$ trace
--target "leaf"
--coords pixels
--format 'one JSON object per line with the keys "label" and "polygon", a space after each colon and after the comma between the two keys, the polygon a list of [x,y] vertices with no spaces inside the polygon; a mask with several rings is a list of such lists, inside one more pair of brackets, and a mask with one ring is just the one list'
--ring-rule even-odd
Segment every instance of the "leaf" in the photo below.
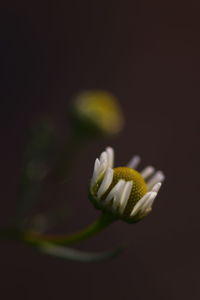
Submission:
{"label": "leaf", "polygon": [[66,247],[55,246],[51,244],[44,244],[40,246],[39,245],[39,250],[46,254],[61,258],[66,259],[73,261],[86,262],[99,262],[109,260],[119,255],[123,252],[124,248],[124,247],[121,246],[109,251],[99,252],[85,252],[78,250]]}

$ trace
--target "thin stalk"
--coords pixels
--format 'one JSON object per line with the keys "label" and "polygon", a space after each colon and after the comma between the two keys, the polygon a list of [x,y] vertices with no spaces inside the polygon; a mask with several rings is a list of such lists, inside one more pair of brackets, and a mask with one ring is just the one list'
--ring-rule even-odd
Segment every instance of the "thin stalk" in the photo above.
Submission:
{"label": "thin stalk", "polygon": [[41,234],[25,231],[24,232],[14,228],[10,228],[2,229],[0,231],[0,239],[3,240],[14,240],[22,242],[27,244],[31,244],[33,246],[40,246],[40,245],[49,243],[59,245],[70,245],[86,239],[92,236],[93,236],[107,227],[115,220],[112,216],[104,214],[102,214],[100,218],[99,218],[93,223],[87,227],[79,231],[72,234],[67,235],[63,234],[53,235],[45,234]]}
{"label": "thin stalk", "polygon": [[100,218],[98,219],[93,223],[87,227],[79,231],[72,234],[66,235],[53,235],[43,234],[29,233],[31,232],[25,233],[25,240],[30,243],[36,244],[41,243],[51,243],[59,245],[70,245],[86,239],[92,236],[93,236],[107,227],[114,221],[113,217],[112,217],[108,215],[102,214]]}

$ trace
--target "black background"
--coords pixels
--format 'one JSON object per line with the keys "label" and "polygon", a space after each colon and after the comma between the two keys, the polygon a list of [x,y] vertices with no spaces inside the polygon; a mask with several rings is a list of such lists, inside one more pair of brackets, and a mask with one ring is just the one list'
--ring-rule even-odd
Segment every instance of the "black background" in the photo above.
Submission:
{"label": "black background", "polygon": [[108,144],[115,147],[117,164],[125,164],[135,152],[143,157],[142,167],[151,163],[166,173],[166,181],[158,197],[152,215],[136,226],[118,222],[91,240],[83,243],[81,247],[86,250],[104,250],[128,240],[130,244],[124,254],[111,262],[99,264],[84,264],[65,261],[42,255],[31,249],[13,242],[1,242],[0,269],[1,299],[10,299],[16,298],[23,299],[147,299],[199,299],[200,252],[199,233],[200,200],[198,195],[199,173],[199,134],[198,130],[200,85],[200,2],[156,1],[24,1],[20,0],[15,2],[2,2],[0,15],[1,51],[1,108],[0,112],[1,132],[1,184],[0,195],[1,203],[0,216],[1,224],[8,223],[15,211],[15,202],[19,169],[27,139],[27,129],[35,118],[46,112],[54,116],[57,121],[64,125],[65,116],[64,112],[75,92],[85,89],[107,89],[119,98],[126,118],[126,128],[117,139],[96,142],[81,154],[78,168],[72,177],[69,186],[62,186],[58,193],[60,198],[65,197],[69,203],[70,211],[65,230],[75,230],[93,221],[98,214],[86,198],[86,187],[92,172],[94,159]]}

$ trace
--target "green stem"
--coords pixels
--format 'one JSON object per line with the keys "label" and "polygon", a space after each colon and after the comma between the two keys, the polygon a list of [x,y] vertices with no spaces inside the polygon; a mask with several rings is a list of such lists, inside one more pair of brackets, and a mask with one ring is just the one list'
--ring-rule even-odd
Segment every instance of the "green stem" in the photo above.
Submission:
{"label": "green stem", "polygon": [[46,243],[50,243],[60,245],[70,245],[86,239],[92,236],[93,236],[107,227],[115,220],[112,216],[104,214],[103,213],[99,219],[98,219],[93,223],[87,227],[79,231],[72,234],[67,235],[61,234],[62,235],[57,235],[39,234],[31,232],[26,232],[20,231],[14,228],[10,228],[2,229],[0,231],[0,239],[5,240],[14,240],[19,241],[30,244],[34,246],[38,246],[43,244]]}
{"label": "green stem", "polygon": [[51,243],[59,245],[70,245],[76,243],[80,241],[88,238],[94,235],[102,230],[111,224],[114,220],[112,216],[104,214],[103,213],[99,219],[98,219],[93,223],[84,229],[81,230],[75,233],[68,235],[54,235],[42,234],[30,233],[32,232],[25,233],[24,237],[25,241],[32,244]]}

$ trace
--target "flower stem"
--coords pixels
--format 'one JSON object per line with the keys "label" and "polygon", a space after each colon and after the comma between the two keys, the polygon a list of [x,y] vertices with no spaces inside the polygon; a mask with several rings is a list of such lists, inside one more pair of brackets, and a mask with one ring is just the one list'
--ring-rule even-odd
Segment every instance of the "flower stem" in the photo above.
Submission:
{"label": "flower stem", "polygon": [[0,240],[14,240],[29,244],[33,246],[39,246],[43,244],[48,243],[59,245],[70,245],[86,239],[94,235],[110,225],[115,219],[111,216],[106,214],[102,214],[96,221],[87,227],[79,231],[72,234],[67,235],[63,234],[57,234],[53,235],[47,234],[42,234],[26,231],[24,232],[14,228],[10,228],[2,229],[0,231]]}
{"label": "flower stem", "polygon": [[81,230],[75,233],[68,235],[54,235],[42,234],[30,233],[32,232],[25,233],[24,237],[26,242],[33,244],[51,243],[59,245],[70,245],[80,241],[88,238],[94,235],[102,230],[111,224],[114,220],[112,216],[104,214],[103,213],[99,219],[98,219],[93,223],[84,229]]}

